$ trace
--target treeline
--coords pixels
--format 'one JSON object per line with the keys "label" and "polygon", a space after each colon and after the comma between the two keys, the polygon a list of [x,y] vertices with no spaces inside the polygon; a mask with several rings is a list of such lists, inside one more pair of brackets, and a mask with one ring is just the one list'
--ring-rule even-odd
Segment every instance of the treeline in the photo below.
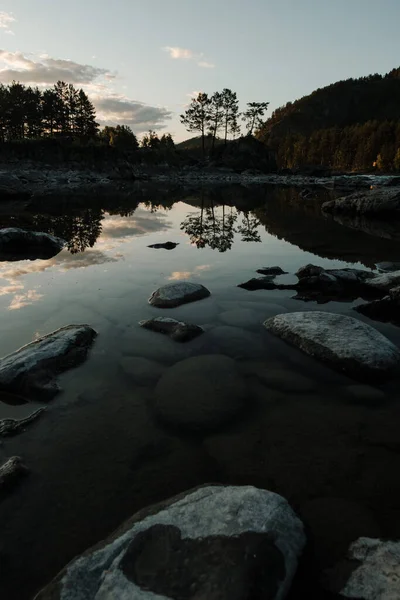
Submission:
{"label": "treeline", "polygon": [[315,131],[310,135],[290,134],[284,137],[280,142],[276,151],[277,164],[282,168],[300,168],[310,166],[325,166],[335,170],[354,171],[368,171],[375,169],[383,172],[400,171],[400,120],[398,121],[369,121],[363,124],[346,127],[342,129],[336,128],[323,129]]}
{"label": "treeline", "polygon": [[276,110],[272,115],[259,129],[256,134],[259,139],[268,145],[276,154],[278,167],[287,168],[321,165],[337,169],[354,170],[371,170],[375,167],[383,171],[399,170],[398,151],[400,147],[399,131],[400,113],[400,67],[383,76],[378,74],[339,82],[315,91],[311,94]]}
{"label": "treeline", "polygon": [[35,139],[47,136],[67,136],[83,138],[95,137],[98,132],[95,109],[85,92],[81,89],[77,89],[71,84],[60,81],[51,88],[43,91],[37,88],[28,87],[16,81],[9,85],[0,84],[0,141],[5,142],[28,139]]}
{"label": "treeline", "polygon": [[189,132],[197,132],[201,135],[202,151],[204,158],[206,148],[205,143],[207,136],[211,136],[210,153],[213,154],[218,136],[222,131],[222,140],[226,146],[229,134],[234,138],[241,135],[239,119],[245,122],[248,135],[252,135],[255,130],[263,124],[262,118],[268,107],[269,102],[252,102],[247,104],[247,111],[239,113],[239,102],[236,93],[226,87],[220,92],[216,92],[210,96],[202,91],[192,100],[187,109],[180,117],[181,122]]}

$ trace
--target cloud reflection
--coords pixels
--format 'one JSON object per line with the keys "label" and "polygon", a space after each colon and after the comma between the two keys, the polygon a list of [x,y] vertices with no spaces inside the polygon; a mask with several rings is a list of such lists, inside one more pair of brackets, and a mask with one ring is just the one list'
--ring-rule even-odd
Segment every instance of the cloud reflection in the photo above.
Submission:
{"label": "cloud reflection", "polygon": [[30,305],[39,300],[43,297],[43,294],[38,293],[35,289],[31,289],[24,294],[16,294],[8,307],[8,310],[17,310],[29,305]]}
{"label": "cloud reflection", "polygon": [[172,272],[168,279],[168,280],[173,281],[177,281],[186,280],[193,276],[199,276],[202,272],[207,271],[211,269],[211,265],[200,265],[195,267],[193,271],[176,271]]}

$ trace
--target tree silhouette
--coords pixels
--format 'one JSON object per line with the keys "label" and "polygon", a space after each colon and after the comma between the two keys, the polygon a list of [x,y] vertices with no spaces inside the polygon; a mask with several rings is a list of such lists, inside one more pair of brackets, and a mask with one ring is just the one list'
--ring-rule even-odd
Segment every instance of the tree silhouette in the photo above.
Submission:
{"label": "tree silhouette", "polygon": [[258,234],[258,229],[261,224],[260,220],[256,216],[251,216],[249,211],[243,212],[243,217],[241,225],[237,229],[238,233],[240,233],[242,237],[242,241],[249,242],[261,242],[261,237],[259,233]]}
{"label": "tree silhouette", "polygon": [[193,98],[187,110],[180,117],[181,123],[185,126],[188,131],[196,131],[200,132],[202,144],[202,151],[203,159],[205,156],[205,134],[210,125],[210,99],[206,93],[200,92],[196,98]]}

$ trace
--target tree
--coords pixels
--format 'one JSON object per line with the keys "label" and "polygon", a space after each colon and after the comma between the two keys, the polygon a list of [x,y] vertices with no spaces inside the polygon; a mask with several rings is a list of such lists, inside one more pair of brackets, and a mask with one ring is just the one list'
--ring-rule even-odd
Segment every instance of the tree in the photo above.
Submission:
{"label": "tree", "polygon": [[254,130],[262,127],[264,123],[262,119],[269,105],[269,102],[251,102],[247,104],[248,108],[243,114],[242,120],[246,123],[246,127],[248,131],[248,135],[252,135]]}
{"label": "tree", "polygon": [[223,100],[222,93],[216,91],[210,99],[209,108],[209,131],[212,136],[211,154],[215,153],[214,152],[215,144],[217,133],[223,124]]}
{"label": "tree", "polygon": [[43,128],[45,133],[51,136],[58,131],[60,120],[60,114],[62,110],[62,105],[58,95],[54,89],[48,89],[44,91],[42,98],[42,106]]}
{"label": "tree", "polygon": [[398,148],[398,149],[395,156],[394,161],[394,168],[396,171],[400,171],[400,148]]}
{"label": "tree", "polygon": [[198,131],[201,135],[203,160],[205,155],[205,133],[210,124],[210,99],[206,93],[200,92],[196,98],[193,98],[187,110],[180,117],[181,123],[185,126],[188,131]]}
{"label": "tree", "polygon": [[232,134],[234,137],[240,132],[240,128],[238,124],[239,114],[239,105],[236,93],[231,91],[230,89],[224,88],[221,94],[222,98],[223,116],[224,138],[225,147],[227,143],[228,133]]}
{"label": "tree", "polygon": [[107,144],[115,148],[126,150],[138,150],[139,144],[136,136],[133,132],[130,127],[122,125],[123,126],[118,125],[114,127],[106,126],[100,133],[100,138],[104,140]]}
{"label": "tree", "polygon": [[98,124],[96,121],[96,117],[95,108],[84,91],[80,89],[77,95],[74,119],[73,122],[73,131],[77,136],[88,138],[95,137],[98,132]]}

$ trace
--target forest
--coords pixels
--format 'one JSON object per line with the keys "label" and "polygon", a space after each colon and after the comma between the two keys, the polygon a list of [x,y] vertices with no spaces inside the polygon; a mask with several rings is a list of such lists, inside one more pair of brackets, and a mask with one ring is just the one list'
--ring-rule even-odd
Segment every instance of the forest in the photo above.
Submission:
{"label": "forest", "polygon": [[278,167],[294,169],[309,166],[322,166],[341,171],[369,171],[376,170],[387,172],[400,170],[400,67],[383,76],[378,74],[356,79],[341,81],[316,91],[309,95],[276,110],[272,115],[256,132],[257,138],[269,146],[275,153]]}

